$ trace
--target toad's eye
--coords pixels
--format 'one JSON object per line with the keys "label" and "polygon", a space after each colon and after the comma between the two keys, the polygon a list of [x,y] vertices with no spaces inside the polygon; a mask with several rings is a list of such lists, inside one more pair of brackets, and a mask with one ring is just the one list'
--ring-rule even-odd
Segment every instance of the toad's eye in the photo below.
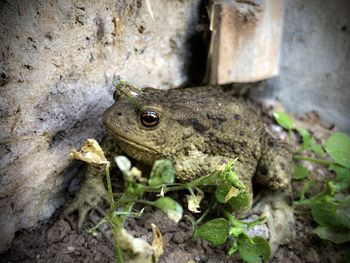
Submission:
{"label": "toad's eye", "polygon": [[143,126],[149,128],[154,127],[158,125],[160,121],[160,117],[158,113],[154,111],[144,111],[146,112],[142,112],[140,116],[141,122]]}

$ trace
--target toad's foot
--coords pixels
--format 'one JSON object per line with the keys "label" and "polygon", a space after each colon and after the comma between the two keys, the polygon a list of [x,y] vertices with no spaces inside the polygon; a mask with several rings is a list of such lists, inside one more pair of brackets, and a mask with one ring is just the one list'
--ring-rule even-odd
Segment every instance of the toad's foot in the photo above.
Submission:
{"label": "toad's foot", "polygon": [[101,214],[105,214],[104,210],[98,205],[102,201],[107,199],[107,192],[104,186],[103,180],[103,176],[91,176],[86,179],[81,186],[79,191],[74,200],[63,213],[66,218],[70,221],[72,221],[69,216],[74,212],[78,211],[78,216],[77,227],[80,229],[86,218],[88,212],[92,209],[98,210]]}
{"label": "toad's foot", "polygon": [[272,192],[270,191],[261,192],[256,199],[252,209],[248,218],[254,219],[257,215],[266,217],[266,221],[265,224],[258,225],[252,228],[248,233],[252,236],[262,236],[268,240],[271,248],[272,255],[275,253],[280,245],[289,242],[294,236],[294,210],[292,206],[292,201],[290,193],[290,190],[281,190]]}

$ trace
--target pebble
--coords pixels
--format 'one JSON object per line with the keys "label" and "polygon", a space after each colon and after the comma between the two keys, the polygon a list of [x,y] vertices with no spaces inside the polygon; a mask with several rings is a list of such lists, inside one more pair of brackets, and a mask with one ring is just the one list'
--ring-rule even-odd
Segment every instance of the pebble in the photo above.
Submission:
{"label": "pebble", "polygon": [[320,261],[319,257],[317,253],[313,248],[309,248],[307,253],[305,257],[306,262],[314,263],[315,262],[320,262]]}
{"label": "pebble", "polygon": [[50,244],[61,241],[71,230],[69,223],[64,220],[60,220],[54,224],[47,232],[47,242]]}
{"label": "pebble", "polygon": [[179,244],[184,243],[185,239],[184,237],[184,233],[180,232],[176,232],[174,235],[172,240],[176,243]]}

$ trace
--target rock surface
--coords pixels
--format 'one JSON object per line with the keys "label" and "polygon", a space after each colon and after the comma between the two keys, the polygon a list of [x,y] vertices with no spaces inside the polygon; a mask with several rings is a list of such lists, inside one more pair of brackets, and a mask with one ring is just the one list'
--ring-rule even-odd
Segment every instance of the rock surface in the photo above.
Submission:
{"label": "rock surface", "polygon": [[0,193],[0,251],[7,250],[16,230],[32,226],[39,221],[47,218],[64,202],[63,191],[72,176],[63,173],[72,163],[68,156],[71,149],[79,147],[86,138],[93,137],[99,139],[103,134],[100,120],[101,114],[112,102],[112,81],[114,74],[138,86],[152,86],[166,89],[184,84],[186,80],[188,40],[194,30],[199,0],[181,1],[149,1],[150,6],[144,1],[79,1],[37,1],[2,1],[0,8],[0,55],[0,124],[1,128],[0,147],[1,164]]}

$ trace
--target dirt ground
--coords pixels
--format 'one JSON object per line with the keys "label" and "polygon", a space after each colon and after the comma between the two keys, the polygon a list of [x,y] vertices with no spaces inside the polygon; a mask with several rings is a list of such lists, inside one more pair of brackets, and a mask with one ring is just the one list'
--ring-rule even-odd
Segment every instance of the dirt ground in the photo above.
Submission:
{"label": "dirt ground", "polygon": [[[18,232],[10,250],[0,256],[0,262],[21,262],[25,263],[34,262],[42,263],[47,262],[61,262],[65,263],[76,262],[114,262],[113,247],[111,243],[108,229],[104,234],[99,233],[95,237],[86,231],[95,225],[101,217],[95,210],[90,213],[82,229],[78,230],[66,219],[62,218],[63,206],[48,222],[43,222],[36,227]],[[164,241],[164,254],[159,258],[160,263],[170,262],[185,263],[190,261],[195,262],[242,262],[237,255],[228,258],[225,254],[225,246],[214,247],[205,241],[192,238],[192,230],[190,222],[183,218],[177,225],[166,217],[161,211],[147,207],[140,218],[128,218],[126,227],[131,234],[151,242],[152,236],[151,223],[157,224],[162,234]],[[296,221],[295,226],[296,234],[294,239],[288,244],[281,246],[270,261],[274,263],[281,262],[308,262],[312,263],[321,262],[328,263],[345,262],[341,259],[349,250],[346,245],[337,245],[320,239],[311,232],[315,225],[308,214],[296,210],[295,217]],[[297,120],[297,124],[311,129],[312,133],[321,140],[327,137],[334,127],[323,124],[315,114],[310,114]],[[263,117],[268,124],[270,131],[279,137],[285,138],[286,134],[277,126],[273,122],[271,118],[271,105],[264,105]],[[315,171],[326,176],[311,190],[316,194],[322,187],[322,183],[329,175],[320,167],[314,167]],[[293,192],[297,196],[302,186],[301,182],[293,182]],[[73,199],[69,199],[67,204]]]}
{"label": "dirt ground", "polygon": [[[43,223],[33,229],[22,231],[15,239],[11,250],[1,256],[0,262],[21,262],[25,263],[34,262],[42,263],[47,262],[61,262],[65,263],[78,262],[114,262],[113,247],[106,237],[101,235],[94,237],[85,230],[93,225],[90,217],[83,230],[73,229],[67,221],[59,218],[59,212],[49,222]],[[163,235],[165,252],[159,259],[159,263],[171,262],[188,263],[191,259],[195,262],[242,262],[238,256],[227,258],[224,252],[225,246],[215,247],[204,241],[191,239],[191,227],[188,221],[181,221],[177,226],[158,210],[149,209],[140,219],[128,219],[128,230],[135,236],[151,241],[152,232],[150,224],[155,223],[160,229]],[[313,227],[308,217],[302,216],[296,216],[296,237],[290,244],[281,246],[270,262],[314,262],[332,263],[340,262],[346,251],[346,246],[335,245],[330,242],[320,240],[311,233]]]}

